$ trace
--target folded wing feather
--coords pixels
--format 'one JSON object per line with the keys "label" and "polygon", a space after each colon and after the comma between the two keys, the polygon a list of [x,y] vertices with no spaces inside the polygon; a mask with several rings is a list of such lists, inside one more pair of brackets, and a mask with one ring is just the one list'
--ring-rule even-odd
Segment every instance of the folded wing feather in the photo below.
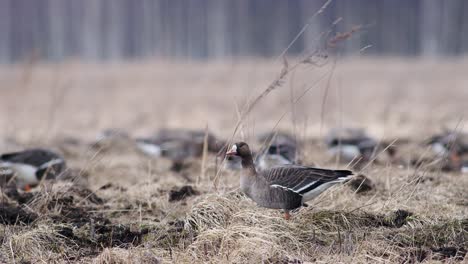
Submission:
{"label": "folded wing feather", "polygon": [[269,183],[271,187],[280,188],[285,188],[301,195],[304,195],[313,190],[316,189],[324,184],[338,183],[346,180],[353,172],[346,170],[331,170],[300,166],[294,165],[289,166],[284,166],[273,168],[263,173],[265,180]]}

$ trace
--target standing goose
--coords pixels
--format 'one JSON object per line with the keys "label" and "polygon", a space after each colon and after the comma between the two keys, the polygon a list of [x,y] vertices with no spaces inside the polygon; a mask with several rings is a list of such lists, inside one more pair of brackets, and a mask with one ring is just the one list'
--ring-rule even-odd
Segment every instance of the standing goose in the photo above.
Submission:
{"label": "standing goose", "polygon": [[59,155],[49,150],[43,149],[30,149],[24,151],[9,153],[0,155],[0,166],[3,167],[9,168],[15,172],[17,184],[21,188],[28,191],[33,187],[39,184],[42,179],[53,179],[66,169],[66,161]]}
{"label": "standing goose", "polygon": [[290,218],[289,211],[304,206],[304,203],[316,197],[333,185],[347,181],[351,176],[353,172],[346,170],[331,170],[293,165],[278,166],[264,171],[257,172],[254,165],[251,152],[248,145],[242,141],[233,145],[226,155],[230,155],[239,156],[242,161],[242,172],[240,182],[241,191],[253,200],[260,206],[268,208],[284,210],[284,216],[286,220]]}

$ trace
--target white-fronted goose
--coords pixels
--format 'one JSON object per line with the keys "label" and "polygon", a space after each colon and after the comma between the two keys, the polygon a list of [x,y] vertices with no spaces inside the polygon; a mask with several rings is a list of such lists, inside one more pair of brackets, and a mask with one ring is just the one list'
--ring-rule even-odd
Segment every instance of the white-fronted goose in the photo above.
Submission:
{"label": "white-fronted goose", "polygon": [[468,154],[468,135],[462,133],[450,132],[444,133],[432,136],[430,139],[426,141],[428,145],[430,145],[433,152],[436,156],[447,161],[445,166],[451,170],[463,170],[465,162],[462,159],[464,155]]}
{"label": "white-fronted goose", "polygon": [[444,133],[432,136],[427,142],[431,147],[434,153],[441,157],[446,157],[451,154],[462,155],[468,153],[468,135],[461,133],[449,132]]}
{"label": "white-fronted goose", "polygon": [[134,142],[130,135],[124,130],[120,129],[106,129],[99,133],[96,137],[91,143],[91,147],[100,151],[127,151],[134,148]]}
{"label": "white-fronted goose", "polygon": [[297,164],[297,158],[296,156],[297,152],[297,146],[296,142],[294,138],[288,134],[283,132],[271,132],[262,135],[258,138],[259,142],[265,146],[264,150],[258,155],[255,161],[258,169],[262,170],[266,170],[275,166]]}
{"label": "white-fronted goose", "polygon": [[294,147],[289,145],[270,145],[264,152],[257,156],[256,161],[256,165],[259,170],[266,170],[276,166],[286,165],[290,165],[295,164],[294,160],[295,156],[295,151],[296,151]]}
{"label": "white-fronted goose", "polygon": [[0,166],[9,168],[13,170],[16,176],[17,185],[21,188],[27,190],[39,184],[42,179],[53,179],[66,169],[66,161],[58,154],[49,150],[43,149],[30,149],[24,151],[2,154],[0,157]]}
{"label": "white-fronted goose", "polygon": [[239,156],[229,155],[230,156],[226,156],[224,162],[224,168],[228,170],[237,171],[241,170],[242,168],[241,159]]}
{"label": "white-fronted goose", "polygon": [[[203,130],[198,130],[176,129],[162,129],[153,137],[161,141],[167,142],[170,141],[183,141],[190,142],[194,145],[197,145],[200,149],[200,153],[203,146],[206,132]],[[209,131],[207,134],[207,147],[209,152],[216,153],[220,151],[224,147],[225,143],[224,141],[220,140]]]}
{"label": "white-fronted goose", "polygon": [[372,160],[379,150],[380,152],[385,146],[386,152],[391,159],[395,157],[396,150],[394,146],[388,146],[388,144],[383,142],[381,144],[376,140],[367,135],[362,129],[348,128],[339,128],[337,129],[332,129],[326,137],[325,141],[327,145],[329,154],[334,157],[339,157],[341,162],[347,162],[356,161],[361,164]]}
{"label": "white-fronted goose", "polygon": [[293,165],[279,166],[263,171],[257,171],[254,164],[251,152],[248,145],[242,141],[234,144],[226,155],[230,155],[239,156],[242,161],[242,172],[240,182],[241,191],[253,200],[259,205],[263,207],[275,209],[283,209],[285,214],[285,219],[290,219],[290,210],[302,207],[306,201],[313,199],[333,185],[344,182],[350,178],[353,172],[345,170],[331,170]]}
{"label": "white-fronted goose", "polygon": [[326,137],[325,139],[328,149],[329,154],[332,156],[338,156],[344,162],[349,162],[358,158],[365,160],[370,160],[377,146],[377,141],[373,139],[366,135],[364,131],[360,129],[346,128],[340,129],[332,129]]}
{"label": "white-fronted goose", "polygon": [[[156,134],[154,138],[144,138],[136,139],[136,143],[139,150],[148,155],[154,157],[164,157],[173,161],[173,169],[177,171],[183,165],[184,161],[190,158],[199,157],[202,155],[205,135],[205,131],[183,130],[179,130],[173,129],[169,130],[165,129]],[[210,133],[207,134],[207,148],[209,152],[218,153],[223,146],[223,142],[218,140]]]}

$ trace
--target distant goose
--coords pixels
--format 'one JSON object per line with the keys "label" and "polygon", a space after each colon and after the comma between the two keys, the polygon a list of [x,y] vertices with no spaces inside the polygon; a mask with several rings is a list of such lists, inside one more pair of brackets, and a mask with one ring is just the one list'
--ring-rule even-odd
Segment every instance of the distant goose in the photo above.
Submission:
{"label": "distant goose", "polygon": [[468,144],[467,140],[468,136],[464,134],[460,133],[450,132],[432,136],[426,143],[431,146],[433,152],[437,155],[441,157],[445,156],[449,156],[451,154],[462,155],[468,153]]}
{"label": "distant goose", "polygon": [[270,145],[266,151],[257,156],[257,158],[255,162],[258,169],[262,170],[266,170],[273,167],[283,165],[290,165],[295,164],[294,159],[295,161],[295,147],[288,145]]}
{"label": "distant goose", "polygon": [[0,155],[0,167],[4,167],[9,168],[15,172],[17,185],[24,190],[29,190],[33,187],[39,184],[42,179],[51,179],[56,177],[66,169],[66,162],[61,156],[51,151],[43,149],[30,149],[19,152],[9,153]]}
{"label": "distant goose", "polygon": [[125,131],[121,129],[106,129],[98,134],[95,139],[91,144],[92,148],[97,149],[104,152],[107,151],[126,151],[130,149],[134,148],[134,142],[130,135]]}
{"label": "distant goose", "polygon": [[425,142],[431,146],[432,151],[437,157],[441,158],[448,159],[448,164],[445,164],[452,169],[458,170],[459,167],[462,171],[466,169],[466,163],[461,159],[464,155],[468,154],[468,136],[462,133],[446,132],[432,137]]}
{"label": "distant goose", "polygon": [[204,144],[205,137],[205,133],[207,138],[207,148],[209,152],[216,153],[220,151],[224,146],[225,142],[219,139],[210,132],[208,130],[207,134],[204,130],[176,129],[162,129],[152,138],[154,138],[160,141],[166,142],[171,141],[183,141],[192,143],[194,146],[198,146],[200,155]]}
{"label": "distant goose", "polygon": [[[139,150],[145,154],[152,157],[164,157],[174,161],[173,169],[178,170],[187,159],[202,156],[205,137],[205,131],[185,130],[179,130],[173,129],[171,130],[162,130],[153,137],[151,138],[142,138],[136,139],[136,143]],[[210,152],[217,153],[222,148],[224,143],[218,140],[210,133],[207,134],[207,150]]]}
{"label": "distant goose", "polygon": [[327,145],[329,154],[336,157],[337,156],[344,162],[350,162],[359,158],[366,160],[370,160],[372,156],[377,145],[377,141],[367,136],[363,130],[359,129],[347,128],[341,129],[332,129],[326,137],[325,141]]}
{"label": "distant goose", "polygon": [[381,144],[376,140],[367,135],[362,129],[346,128],[342,128],[338,129],[332,129],[326,137],[324,142],[327,144],[329,156],[339,157],[342,162],[347,162],[356,161],[360,164],[371,161],[375,158],[379,151],[386,149],[386,152],[391,159],[393,159],[396,153],[396,148],[385,142],[381,142]]}
{"label": "distant goose", "polygon": [[293,165],[278,166],[264,171],[257,171],[255,167],[249,146],[245,142],[240,142],[233,145],[226,155],[240,157],[242,161],[242,172],[240,182],[241,191],[262,207],[284,210],[284,216],[286,220],[290,218],[289,212],[304,205],[304,203],[314,198],[332,186],[347,181],[352,175],[352,171],[342,170],[331,170]]}
{"label": "distant goose", "polygon": [[293,137],[286,133],[282,132],[271,132],[263,135],[258,138],[259,142],[266,145],[266,149],[261,153],[257,157],[255,161],[258,169],[262,170],[266,170],[275,166],[282,165],[287,165],[296,164],[297,160],[296,153],[297,155],[297,146],[296,141]]}

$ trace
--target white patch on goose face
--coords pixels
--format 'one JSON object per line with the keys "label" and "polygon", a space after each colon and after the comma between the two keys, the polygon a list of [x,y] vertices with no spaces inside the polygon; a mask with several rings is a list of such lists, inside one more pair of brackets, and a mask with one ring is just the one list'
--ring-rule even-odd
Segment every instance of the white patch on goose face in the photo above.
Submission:
{"label": "white patch on goose face", "polygon": [[161,151],[162,153],[161,147],[157,145],[143,142],[138,142],[137,145],[138,149],[142,151],[143,153],[148,155],[151,156],[157,157],[161,156]]}
{"label": "white patch on goose face", "polygon": [[231,149],[230,152],[233,152],[237,153],[237,146],[238,145],[234,144]]}

